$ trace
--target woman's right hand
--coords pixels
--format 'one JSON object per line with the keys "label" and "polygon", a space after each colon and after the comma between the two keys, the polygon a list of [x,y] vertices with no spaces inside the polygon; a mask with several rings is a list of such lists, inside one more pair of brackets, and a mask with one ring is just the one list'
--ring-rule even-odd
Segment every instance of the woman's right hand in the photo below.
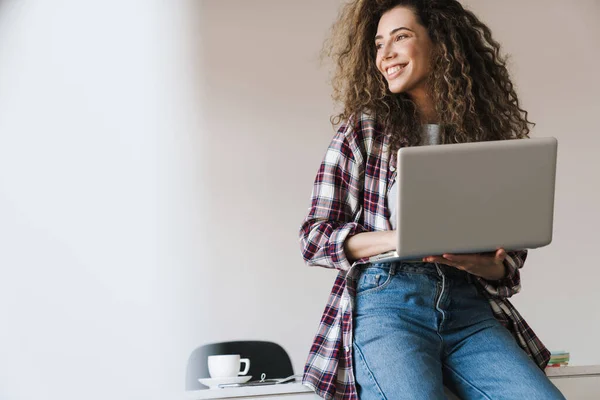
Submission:
{"label": "woman's right hand", "polygon": [[352,262],[358,259],[369,257],[390,251],[396,250],[396,230],[390,231],[364,232],[352,236],[346,239],[344,243],[344,249],[346,256],[350,262]]}

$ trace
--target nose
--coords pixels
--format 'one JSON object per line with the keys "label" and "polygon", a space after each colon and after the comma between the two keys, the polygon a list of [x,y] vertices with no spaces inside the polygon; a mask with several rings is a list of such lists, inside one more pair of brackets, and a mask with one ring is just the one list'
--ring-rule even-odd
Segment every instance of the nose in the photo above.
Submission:
{"label": "nose", "polygon": [[393,47],[390,42],[389,42],[385,44],[382,50],[382,59],[385,60],[391,59],[395,57],[396,56],[396,52],[394,51]]}

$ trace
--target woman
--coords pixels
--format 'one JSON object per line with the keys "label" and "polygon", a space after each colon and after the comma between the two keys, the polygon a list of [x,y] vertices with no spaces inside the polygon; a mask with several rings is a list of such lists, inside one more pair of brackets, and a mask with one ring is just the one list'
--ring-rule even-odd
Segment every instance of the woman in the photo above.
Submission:
{"label": "woman", "polygon": [[519,271],[526,257],[526,251],[506,253],[503,248],[491,254],[430,256],[417,263],[368,264],[368,257],[395,249],[395,233],[392,218],[395,190],[395,151],[403,146],[526,138],[530,130],[526,112],[521,109],[503,59],[488,27],[454,0],[356,0],[346,5],[334,27],[328,53],[337,61],[333,96],[345,106],[333,123],[342,122],[326,153],[313,187],[312,205],[300,231],[302,252],[308,265],[336,268],[339,272],[305,368],[304,382],[325,398],[364,399],[444,399],[443,384],[465,399],[560,399],[564,398],[542,373],[550,354],[507,299],[520,290]]}

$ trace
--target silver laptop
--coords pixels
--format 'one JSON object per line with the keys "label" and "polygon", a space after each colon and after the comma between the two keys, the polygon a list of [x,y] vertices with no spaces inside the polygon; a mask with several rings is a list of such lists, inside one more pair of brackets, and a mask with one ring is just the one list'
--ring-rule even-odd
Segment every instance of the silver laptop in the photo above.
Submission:
{"label": "silver laptop", "polygon": [[421,261],[422,257],[447,253],[472,253],[494,251],[500,247],[510,250],[542,247],[549,244],[552,239],[557,143],[556,138],[534,138],[525,139],[401,148],[398,152],[397,177],[397,250],[371,257],[370,262],[409,261]]}

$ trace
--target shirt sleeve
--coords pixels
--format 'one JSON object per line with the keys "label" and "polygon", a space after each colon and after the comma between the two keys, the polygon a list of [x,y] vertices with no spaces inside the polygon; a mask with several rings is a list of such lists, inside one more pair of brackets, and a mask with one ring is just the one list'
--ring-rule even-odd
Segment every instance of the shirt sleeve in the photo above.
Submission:
{"label": "shirt sleeve", "polygon": [[359,223],[364,179],[363,166],[357,162],[355,155],[346,135],[346,126],[342,125],[333,139],[320,166],[314,182],[309,211],[300,229],[300,242],[302,255],[306,263],[310,266],[319,266],[347,271],[351,266],[344,252],[344,241],[350,236],[367,230]]}
{"label": "shirt sleeve", "polygon": [[508,298],[515,294],[519,293],[521,289],[520,278],[520,273],[519,269],[523,267],[527,254],[527,250],[520,250],[522,251],[508,252],[504,262],[506,269],[506,276],[499,280],[488,280],[478,277],[477,279],[490,297],[503,299]]}

